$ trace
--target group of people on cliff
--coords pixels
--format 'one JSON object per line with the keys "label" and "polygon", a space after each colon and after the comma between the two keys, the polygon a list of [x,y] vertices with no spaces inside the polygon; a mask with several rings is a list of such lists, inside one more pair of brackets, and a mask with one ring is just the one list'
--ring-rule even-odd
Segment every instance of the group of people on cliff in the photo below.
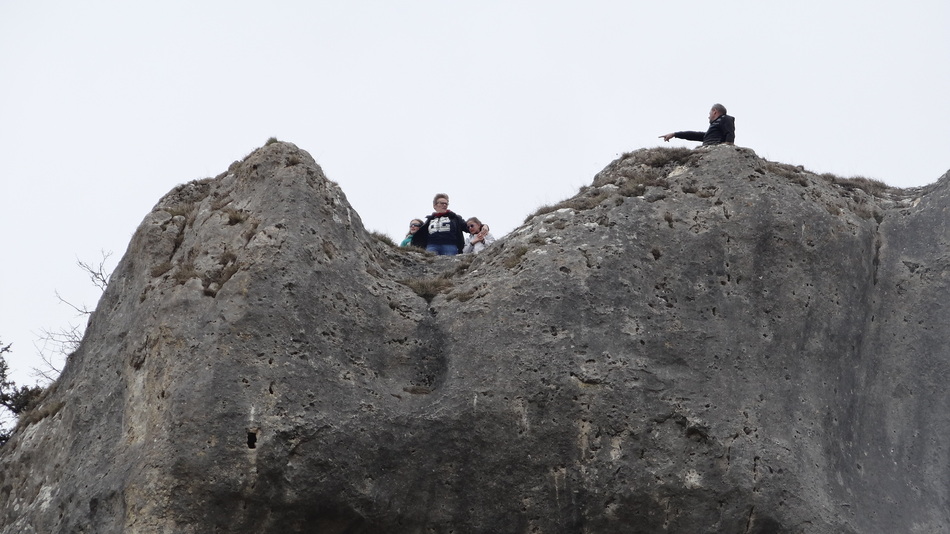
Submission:
{"label": "group of people on cliff", "polygon": [[[476,217],[465,219],[448,209],[450,197],[443,193],[438,193],[433,200],[433,207],[435,211],[424,219],[412,219],[407,233],[400,246],[413,246],[425,249],[438,255],[456,255],[462,253],[479,253],[496,240],[489,231],[488,225],[484,224]],[[659,136],[668,142],[673,138],[701,141],[704,146],[723,144],[733,144],[735,139],[735,119],[727,114],[726,108],[718,103],[712,106],[709,115],[709,126],[706,132],[696,131],[679,131]]]}
{"label": "group of people on cliff", "polygon": [[449,197],[444,193],[438,193],[433,200],[434,212],[423,219],[412,219],[406,236],[399,246],[413,246],[425,249],[438,255],[456,255],[462,253],[479,253],[495,241],[488,226],[475,217],[465,219],[448,209]]}

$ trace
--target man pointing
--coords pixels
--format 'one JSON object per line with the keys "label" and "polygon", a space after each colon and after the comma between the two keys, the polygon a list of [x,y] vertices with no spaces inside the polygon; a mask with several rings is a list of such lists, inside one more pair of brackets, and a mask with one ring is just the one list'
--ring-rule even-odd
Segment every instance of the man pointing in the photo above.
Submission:
{"label": "man pointing", "polygon": [[672,138],[676,138],[695,141],[702,141],[704,146],[722,144],[733,144],[735,139],[735,121],[734,117],[728,115],[725,107],[721,104],[717,103],[712,106],[709,115],[709,128],[705,133],[697,131],[679,131],[659,136],[668,142]]}

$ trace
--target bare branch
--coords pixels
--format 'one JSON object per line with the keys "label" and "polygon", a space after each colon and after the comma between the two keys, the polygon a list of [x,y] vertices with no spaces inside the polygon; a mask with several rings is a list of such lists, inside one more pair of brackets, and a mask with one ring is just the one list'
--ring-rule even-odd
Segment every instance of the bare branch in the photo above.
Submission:
{"label": "bare branch", "polygon": [[[43,329],[41,338],[34,344],[43,362],[42,366],[32,368],[33,375],[52,382],[59,376],[66,361],[79,347],[84,334],[84,326],[78,325],[68,325],[68,327],[55,330]],[[77,260],[77,265],[87,274],[94,285],[104,292],[108,284],[112,273],[107,271],[105,264],[112,253],[101,250],[101,260],[96,264]],[[89,316],[95,311],[84,304],[77,305],[65,299],[56,290],[55,294],[57,299],[74,310],[81,316]]]}
{"label": "bare branch", "polygon": [[91,310],[85,305],[76,305],[68,301],[61,296],[58,291],[54,291],[55,295],[59,302],[65,304],[75,310],[78,314],[83,315],[90,315],[95,310]]}
{"label": "bare branch", "polygon": [[108,252],[101,250],[101,259],[97,265],[90,264],[77,259],[77,264],[90,278],[93,284],[101,290],[105,291],[111,277],[112,272],[106,272],[105,263],[112,254],[112,251]]}
{"label": "bare branch", "polygon": [[33,376],[52,381],[61,373],[62,367],[69,356],[78,349],[83,337],[83,329],[77,325],[69,325],[68,328],[64,328],[57,331],[43,330],[39,343],[33,343],[43,362],[43,366],[32,368]]}

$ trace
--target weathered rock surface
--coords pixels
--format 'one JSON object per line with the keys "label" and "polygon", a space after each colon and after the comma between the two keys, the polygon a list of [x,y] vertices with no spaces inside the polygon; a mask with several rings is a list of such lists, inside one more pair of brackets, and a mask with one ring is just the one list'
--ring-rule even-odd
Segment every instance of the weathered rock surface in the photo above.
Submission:
{"label": "weathered rock surface", "polygon": [[[216,178],[182,185],[163,198],[141,224],[89,324],[85,340],[45,399],[0,452],[0,533],[88,532],[506,532],[845,533],[950,531],[950,396],[946,387],[950,361],[946,309],[950,256],[950,175],[926,189],[867,191],[868,184],[833,179],[760,159],[749,149],[642,150],[609,164],[578,196],[534,218],[476,258],[436,258],[391,247],[368,234],[340,191],[306,153],[285,142],[263,147]],[[445,287],[429,302],[408,286],[440,277]]]}

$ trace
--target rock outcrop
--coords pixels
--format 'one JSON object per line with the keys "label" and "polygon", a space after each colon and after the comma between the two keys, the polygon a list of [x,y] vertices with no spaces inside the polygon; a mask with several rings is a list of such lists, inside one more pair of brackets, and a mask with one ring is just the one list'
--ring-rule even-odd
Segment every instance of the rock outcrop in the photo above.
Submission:
{"label": "rock outcrop", "polygon": [[728,146],[694,150],[652,149],[627,154],[604,169],[575,197],[541,211],[478,257],[440,258],[392,247],[366,232],[357,213],[307,153],[286,142],[259,149],[218,177],[176,187],[144,218],[61,377],[0,452],[0,532],[256,532],[492,532],[848,533],[950,531],[950,398],[946,386],[950,362],[945,302],[948,296],[950,175],[923,189],[891,190],[863,180],[843,180],[760,159],[751,150]]}

